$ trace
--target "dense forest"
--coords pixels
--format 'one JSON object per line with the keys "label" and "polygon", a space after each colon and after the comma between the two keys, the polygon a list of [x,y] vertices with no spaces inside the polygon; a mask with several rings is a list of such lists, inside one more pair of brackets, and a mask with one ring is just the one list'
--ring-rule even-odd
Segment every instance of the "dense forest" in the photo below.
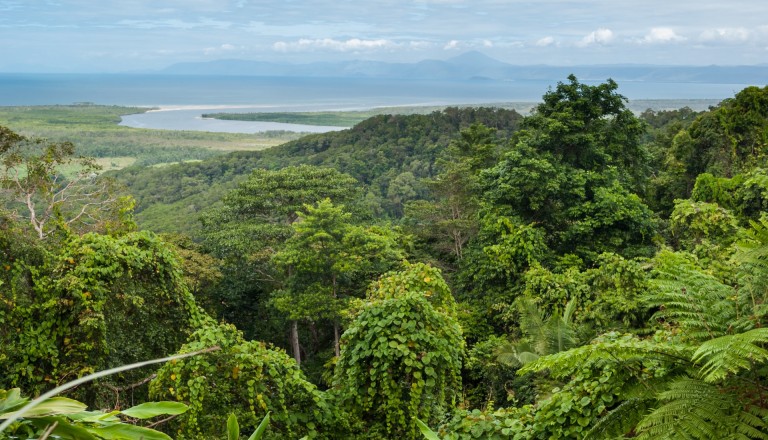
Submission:
{"label": "dense forest", "polygon": [[[162,168],[130,167],[101,175],[94,160],[77,156],[75,145],[26,136],[0,126],[3,202],[0,217],[0,418],[9,420],[26,399],[93,372],[179,353],[188,356],[103,377],[74,387],[42,409],[14,420],[0,438],[82,438],[449,439],[768,439],[768,328],[768,87],[749,87],[707,111],[678,110],[632,113],[614,81],[588,86],[572,76],[547,92],[530,116],[495,108],[450,108],[424,115],[377,115],[343,131],[312,135],[262,151],[234,153]],[[61,175],[61,167],[80,172]]]}

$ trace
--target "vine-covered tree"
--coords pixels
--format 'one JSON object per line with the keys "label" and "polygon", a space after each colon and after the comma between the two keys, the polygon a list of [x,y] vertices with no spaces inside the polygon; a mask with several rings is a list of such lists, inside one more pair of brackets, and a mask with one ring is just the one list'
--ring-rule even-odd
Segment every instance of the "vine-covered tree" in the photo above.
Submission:
{"label": "vine-covered tree", "polygon": [[414,418],[435,422],[457,403],[461,386],[460,372],[463,349],[461,330],[454,316],[455,303],[439,272],[425,265],[415,265],[401,273],[395,273],[385,277],[373,289],[369,296],[370,300],[357,315],[342,338],[342,352],[335,369],[334,388],[339,395],[339,404],[361,419],[365,427],[366,435],[381,438],[400,438],[415,439],[419,436]]}

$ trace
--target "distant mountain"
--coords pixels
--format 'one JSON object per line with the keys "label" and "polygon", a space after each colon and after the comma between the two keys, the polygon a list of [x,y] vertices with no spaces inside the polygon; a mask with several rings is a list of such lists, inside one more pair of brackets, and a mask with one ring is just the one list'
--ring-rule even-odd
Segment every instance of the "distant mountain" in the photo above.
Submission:
{"label": "distant mountain", "polygon": [[514,65],[494,59],[476,51],[471,51],[446,60],[425,60],[414,63],[394,63],[360,60],[296,64],[234,59],[226,59],[204,62],[190,62],[174,64],[158,72],[162,74],[307,77],[346,77],[369,78],[458,80],[561,80],[573,72],[582,81],[594,80],[603,81],[609,77],[617,81],[676,82],[690,82],[736,84],[765,84],[768,80],[768,65],[740,66],[668,66],[646,65],[584,65],[580,66]]}

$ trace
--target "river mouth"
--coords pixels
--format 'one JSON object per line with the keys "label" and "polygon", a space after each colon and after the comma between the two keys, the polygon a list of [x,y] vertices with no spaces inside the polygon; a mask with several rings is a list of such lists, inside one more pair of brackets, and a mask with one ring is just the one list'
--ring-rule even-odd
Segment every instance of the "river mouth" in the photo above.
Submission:
{"label": "river mouth", "polygon": [[253,134],[254,133],[274,131],[283,131],[301,133],[320,133],[343,130],[348,127],[311,125],[274,122],[221,120],[201,117],[206,113],[243,113],[265,111],[286,110],[270,106],[217,106],[192,105],[188,106],[163,106],[146,112],[122,116],[119,125],[135,128],[173,130],[237,133]]}

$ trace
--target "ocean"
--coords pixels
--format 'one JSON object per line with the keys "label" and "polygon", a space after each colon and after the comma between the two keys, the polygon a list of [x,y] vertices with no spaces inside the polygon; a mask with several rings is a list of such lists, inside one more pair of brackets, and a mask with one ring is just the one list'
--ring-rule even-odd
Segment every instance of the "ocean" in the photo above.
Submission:
{"label": "ocean", "polygon": [[[248,106],[303,110],[322,109],[368,108],[380,106],[476,104],[481,103],[538,101],[548,88],[556,86],[556,81],[493,81],[489,80],[445,81],[358,78],[320,78],[115,74],[16,74],[0,73],[0,106],[69,104],[87,102],[105,105],[154,106]],[[745,84],[665,83],[642,82],[619,83],[619,92],[630,99],[724,99],[744,88]],[[589,84],[600,81],[582,81]]]}
{"label": "ocean", "polygon": [[[336,130],[340,128],[257,122],[204,120],[199,115],[208,112],[355,110],[391,106],[429,106],[523,102],[537,102],[548,89],[556,86],[557,81],[511,81],[469,80],[465,81],[377,79],[369,78],[323,78],[122,74],[14,74],[0,73],[0,106],[64,105],[82,103],[163,108],[167,111],[124,116],[122,124],[133,127],[251,133],[270,130],[284,130],[302,132],[318,132]],[[733,96],[747,84],[723,84],[655,82],[619,82],[619,92],[630,100],[720,100]],[[588,85],[602,82],[584,80]]]}

